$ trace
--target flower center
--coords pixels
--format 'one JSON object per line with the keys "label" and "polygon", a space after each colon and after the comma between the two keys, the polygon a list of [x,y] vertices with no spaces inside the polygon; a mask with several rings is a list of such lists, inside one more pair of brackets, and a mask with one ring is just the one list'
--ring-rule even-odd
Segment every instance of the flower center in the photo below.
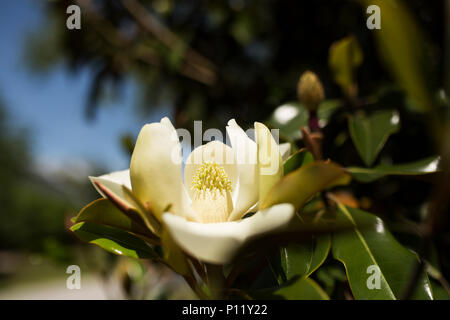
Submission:
{"label": "flower center", "polygon": [[231,199],[231,183],[223,167],[216,163],[204,162],[197,170],[193,178],[191,188],[196,191],[193,201],[193,207],[203,223],[215,223],[227,221],[229,215],[233,209],[233,205]]}
{"label": "flower center", "polygon": [[231,182],[228,178],[225,172],[224,168],[216,163],[211,163],[207,162],[202,164],[197,170],[192,182],[192,188],[198,192],[211,191],[218,191],[222,192],[231,191]]}

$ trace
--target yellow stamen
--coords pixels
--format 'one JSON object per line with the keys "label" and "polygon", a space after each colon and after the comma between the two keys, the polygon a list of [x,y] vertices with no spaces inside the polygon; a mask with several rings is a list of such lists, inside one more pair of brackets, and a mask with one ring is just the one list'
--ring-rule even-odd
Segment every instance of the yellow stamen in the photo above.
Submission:
{"label": "yellow stamen", "polygon": [[205,190],[214,191],[218,191],[222,192],[231,191],[231,182],[227,176],[225,172],[224,168],[216,163],[212,163],[206,162],[201,165],[197,170],[194,176],[192,183],[192,189],[198,192],[207,191]]}
{"label": "yellow stamen", "polygon": [[192,181],[192,189],[196,191],[193,201],[193,207],[200,217],[201,222],[206,223],[217,223],[227,221],[229,215],[233,208],[233,204],[231,200],[231,182],[226,174],[224,168],[216,163],[205,162],[197,170]]}

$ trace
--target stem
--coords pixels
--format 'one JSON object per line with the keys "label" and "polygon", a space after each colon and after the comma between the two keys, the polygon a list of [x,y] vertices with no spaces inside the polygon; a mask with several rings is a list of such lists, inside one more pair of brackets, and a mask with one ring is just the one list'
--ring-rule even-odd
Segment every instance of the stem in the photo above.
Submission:
{"label": "stem", "polygon": [[313,111],[309,111],[309,121],[308,125],[311,132],[320,132],[321,130],[319,123],[318,115],[316,110],[311,110]]}
{"label": "stem", "polygon": [[200,299],[205,300],[209,299],[209,298],[203,291],[195,280],[191,277],[187,276],[183,276],[183,277],[187,283],[194,292]]}
{"label": "stem", "polygon": [[205,264],[207,277],[207,284],[211,293],[212,298],[215,299],[222,299],[224,295],[225,279],[221,265]]}

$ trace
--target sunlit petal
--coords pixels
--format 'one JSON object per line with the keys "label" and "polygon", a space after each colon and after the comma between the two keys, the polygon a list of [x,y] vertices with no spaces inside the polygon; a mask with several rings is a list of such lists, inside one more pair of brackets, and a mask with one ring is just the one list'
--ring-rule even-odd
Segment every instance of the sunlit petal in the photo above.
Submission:
{"label": "sunlit petal", "polygon": [[226,130],[230,138],[232,147],[235,152],[239,178],[237,194],[236,200],[233,212],[229,215],[229,221],[240,219],[258,200],[259,191],[257,187],[258,181],[257,150],[256,142],[249,138],[242,128],[233,119],[228,122]]}
{"label": "sunlit petal", "polygon": [[259,199],[264,199],[268,192],[283,175],[283,171],[282,160],[278,144],[277,144],[268,128],[263,124],[255,121],[255,136],[257,145],[258,153],[259,184]]}
{"label": "sunlit petal", "polygon": [[178,215],[185,215],[189,216],[193,213],[184,189],[181,172],[181,147],[175,129],[170,124],[169,120],[166,118],[159,123],[153,123],[145,125],[141,130],[131,159],[130,168],[131,181],[133,192],[137,197],[141,201],[145,204],[149,205],[156,217],[160,218],[161,214],[170,206],[170,211]]}
{"label": "sunlit petal", "polygon": [[188,221],[185,219],[166,212],[163,216],[163,220],[175,242],[184,250],[191,255],[203,261],[215,264],[223,264],[229,262],[238,252],[246,242],[268,233],[279,230],[287,225],[294,215],[294,207],[289,204],[279,204],[262,211],[256,213],[252,216],[243,220],[221,223],[205,224]]}

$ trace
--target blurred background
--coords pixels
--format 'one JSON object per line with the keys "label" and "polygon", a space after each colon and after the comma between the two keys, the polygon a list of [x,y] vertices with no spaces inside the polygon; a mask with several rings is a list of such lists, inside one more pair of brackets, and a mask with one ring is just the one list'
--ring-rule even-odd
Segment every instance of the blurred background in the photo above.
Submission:
{"label": "blurred background", "polygon": [[[147,262],[119,258],[91,245],[84,245],[68,231],[69,221],[84,205],[98,197],[86,176],[127,169],[134,142],[143,124],[168,116],[177,127],[192,129],[194,120],[203,120],[203,128],[224,128],[228,119],[233,118],[247,130],[256,120],[281,129],[281,138],[302,147],[300,127],[305,121],[304,116],[286,107],[286,103],[297,100],[297,82],[303,71],[313,70],[323,82],[328,107],[327,123],[322,123],[324,136],[324,155],[346,166],[364,166],[346,131],[345,113],[356,98],[370,110],[397,109],[402,117],[401,130],[391,137],[378,158],[397,163],[412,161],[443,152],[442,145],[450,137],[443,123],[447,113],[448,64],[449,10],[446,1],[409,0],[396,12],[381,11],[382,29],[385,16],[393,15],[398,38],[385,40],[380,32],[366,28],[367,5],[380,1],[282,1],[230,0],[223,1],[127,0],[89,0],[69,1],[20,0],[2,2],[0,9],[0,271],[0,299],[38,299],[179,298],[191,298],[192,294],[184,282],[165,269]],[[414,248],[421,239],[407,227],[419,225],[424,205],[436,184],[428,179],[389,178],[369,185],[353,185],[352,197],[362,203],[362,207],[384,218],[400,241]],[[352,77],[352,93],[346,92],[329,62],[330,46],[349,37],[356,40],[364,54]],[[444,222],[432,253],[447,278],[450,270],[448,225]],[[82,290],[66,290],[66,267],[75,264],[82,269]],[[67,7],[75,3],[81,7],[81,30],[70,30],[66,28]],[[337,268],[335,281],[342,281],[342,269]],[[439,123],[430,127],[429,123],[437,119]],[[383,46],[386,41],[398,46]]]}

